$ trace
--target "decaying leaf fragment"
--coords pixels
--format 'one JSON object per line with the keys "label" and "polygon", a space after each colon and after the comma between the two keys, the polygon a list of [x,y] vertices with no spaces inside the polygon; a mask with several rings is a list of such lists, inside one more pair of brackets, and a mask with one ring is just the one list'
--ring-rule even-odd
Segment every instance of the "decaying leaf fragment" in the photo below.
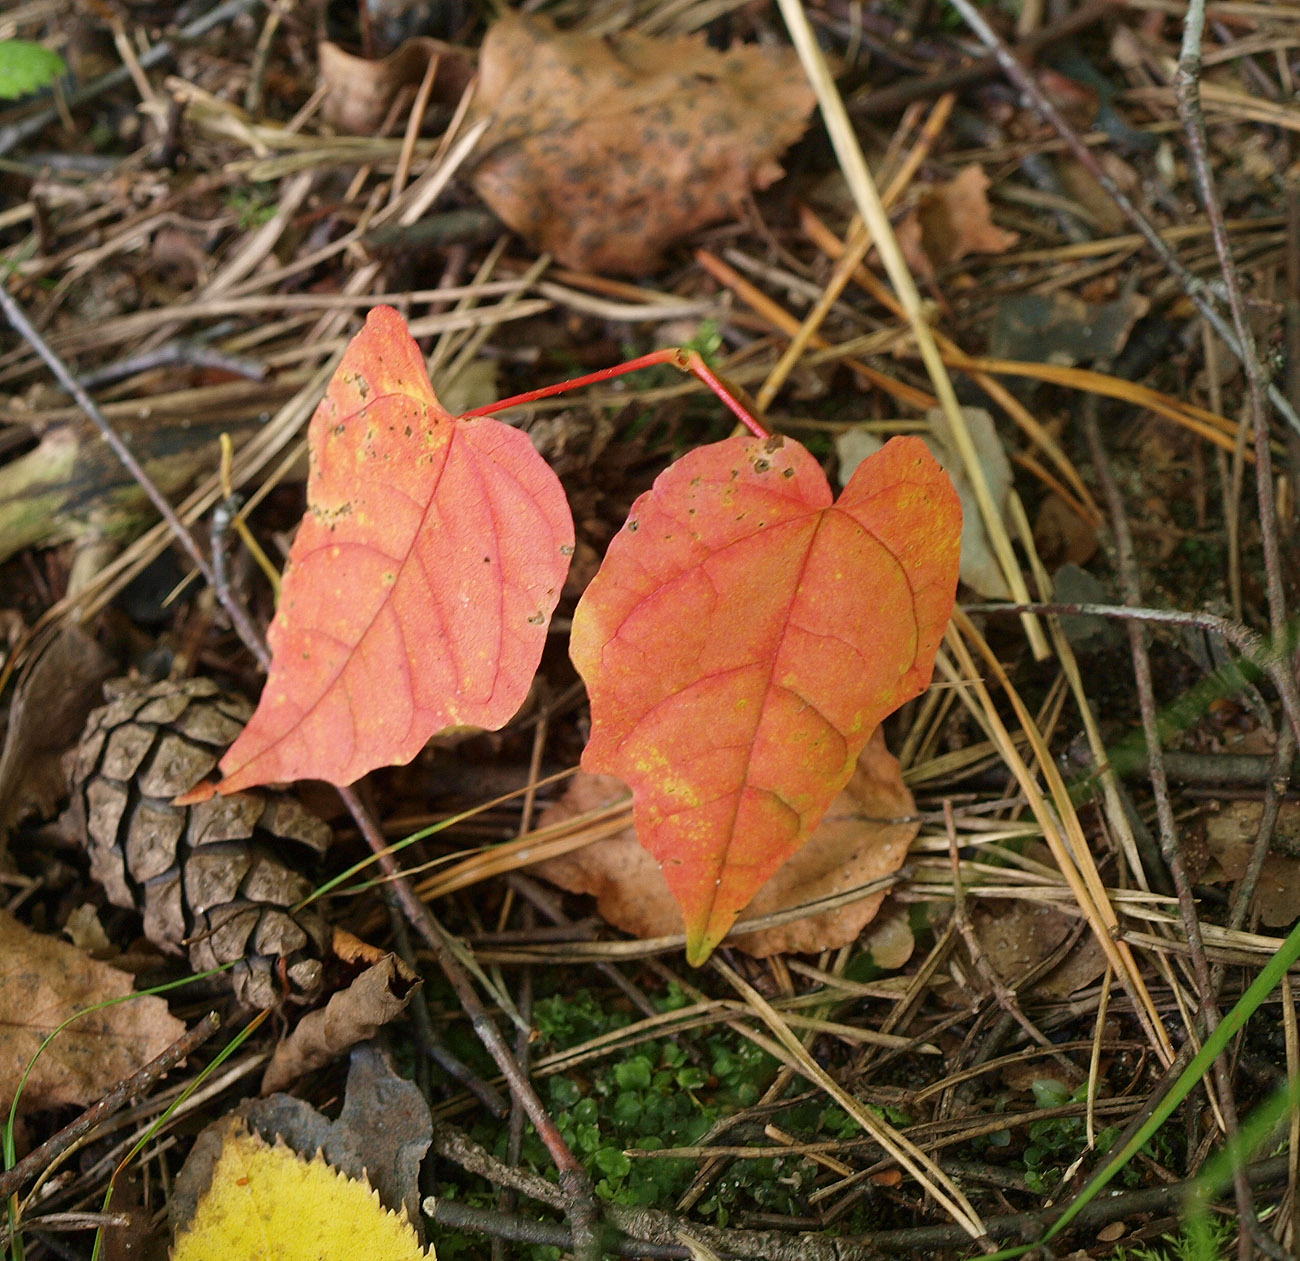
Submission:
{"label": "decaying leaf fragment", "polygon": [[[920,825],[910,819],[915,802],[902,780],[897,760],[887,750],[879,728],[863,752],[848,785],[831,806],[805,846],[782,865],[745,908],[744,918],[751,919],[848,891],[898,870]],[[657,862],[638,841],[634,826],[618,834],[532,867],[529,871],[571,892],[594,894],[600,914],[616,927],[642,938],[669,936],[681,932],[682,913]],[[729,944],[759,958],[781,953],[811,953],[848,944],[874,919],[885,894],[876,893],[796,921],[735,937]],[[545,812],[539,823],[542,828],[606,805],[624,795],[627,788],[614,777],[578,774],[561,800]]]}
{"label": "decaying leaf fragment", "polygon": [[172,1253],[173,1261],[381,1261],[414,1261],[434,1255],[421,1249],[413,1229],[404,1215],[385,1210],[369,1185],[346,1177],[318,1157],[309,1163],[285,1147],[269,1145],[232,1118],[206,1194],[200,1200],[192,1222],[178,1237]]}
{"label": "decaying leaf fragment", "polygon": [[419,1186],[420,1167],[432,1139],[433,1125],[428,1103],[418,1087],[395,1071],[390,1059],[375,1041],[366,1041],[352,1048],[341,1114],[331,1121],[304,1100],[281,1092],[248,1102],[239,1108],[252,1128],[270,1142],[277,1137],[305,1158],[320,1152],[332,1166],[354,1179],[366,1178],[387,1208],[404,1209],[423,1241]]}
{"label": "decaying leaf fragment", "polygon": [[[6,911],[0,910],[0,1111],[7,1112],[23,1072],[45,1038],[73,1013],[133,992],[130,975],[91,958],[70,944],[30,931]],[[186,1032],[184,1024],[171,1015],[163,998],[141,996],[80,1016],[52,1041],[37,1061],[23,1088],[23,1111],[69,1105],[85,1106],[99,1098],[108,1087],[140,1068]]]}
{"label": "decaying leaf fragment", "polygon": [[802,134],[815,100],[791,49],[748,46],[716,52],[699,36],[662,39],[629,32],[607,38],[560,32],[547,20],[510,13],[491,28],[483,42],[475,112],[492,118],[473,177],[479,196],[510,226],[568,266],[591,271],[642,274],[653,270],[665,249],[699,227],[737,213],[749,191],[769,186],[783,173],[775,158]]}
{"label": "decaying leaf fragment", "polygon": [[0,754],[0,846],[11,828],[28,813],[46,817],[54,812],[68,785],[61,759],[78,734],[87,714],[100,700],[100,686],[112,669],[111,659],[86,631],[74,624],[57,631],[42,650],[25,664],[13,694]]}

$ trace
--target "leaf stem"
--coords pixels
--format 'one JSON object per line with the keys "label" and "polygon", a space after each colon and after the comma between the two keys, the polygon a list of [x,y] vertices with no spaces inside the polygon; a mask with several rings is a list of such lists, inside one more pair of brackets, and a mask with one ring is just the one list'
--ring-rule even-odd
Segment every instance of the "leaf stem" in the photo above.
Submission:
{"label": "leaf stem", "polygon": [[707,386],[755,437],[766,439],[771,436],[724,382],[712,370],[697,351],[681,347],[670,347],[649,353],[608,368],[513,396],[463,413],[462,419],[493,415],[504,410],[568,392],[575,389],[609,380],[647,367],[668,364],[693,375]]}

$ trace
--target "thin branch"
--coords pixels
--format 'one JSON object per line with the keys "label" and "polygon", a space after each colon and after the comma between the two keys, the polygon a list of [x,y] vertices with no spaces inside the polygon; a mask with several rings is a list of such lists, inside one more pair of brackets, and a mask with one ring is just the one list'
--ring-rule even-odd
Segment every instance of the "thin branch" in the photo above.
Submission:
{"label": "thin branch", "polygon": [[386,839],[352,787],[338,787],[339,794],[376,857],[380,869],[388,878],[407,919],[428,945],[438,965],[451,984],[482,1045],[488,1050],[551,1156],[559,1175],[559,1184],[573,1231],[575,1261],[600,1261],[600,1216],[585,1168],[573,1154],[479,998],[466,971],[451,948],[449,936],[417,894],[389,851]]}
{"label": "thin branch", "polygon": [[[27,1182],[43,1173],[55,1159],[119,1110],[146,1094],[164,1076],[190,1055],[219,1029],[221,1023],[218,1014],[212,1011],[187,1032],[133,1074],[117,1083],[96,1103],[5,1172],[0,1173],[0,1199],[7,1199]],[[29,1219],[26,1224],[30,1229],[34,1223]]]}
{"label": "thin branch", "polygon": [[[1256,350],[1253,332],[1247,319],[1238,269],[1232,252],[1225,219],[1208,158],[1208,147],[1200,99],[1201,45],[1205,16],[1205,0],[1189,0],[1182,46],[1175,78],[1176,95],[1191,159],[1222,274],[1233,326],[1240,349],[1236,353],[1245,371],[1256,459],[1255,472],[1270,621],[1274,639],[1280,646],[1286,631],[1286,606],[1281,571],[1272,467],[1271,439],[1264,399],[1266,385]],[[1279,397],[1289,408],[1289,402],[1279,391]]]}
{"label": "thin branch", "polygon": [[1265,673],[1277,689],[1293,735],[1300,743],[1300,689],[1282,643],[1274,645],[1257,632],[1242,624],[1216,614],[1074,602],[1009,603],[974,603],[961,606],[966,613],[1016,615],[1031,612],[1047,615],[1090,616],[1123,621],[1138,621],[1171,626],[1195,628],[1220,636]]}
{"label": "thin branch", "polygon": [[[1138,620],[1127,624],[1135,680],[1164,862],[1172,877],[1200,1001],[1200,1014],[1207,1036],[1217,1029],[1222,1019],[1214,998],[1215,990],[1201,932],[1195,896],[1183,859],[1168,785],[1158,725],[1156,701],[1145,628]],[[1141,597],[1137,564],[1123,500],[1098,424],[1099,401],[1090,395],[1083,410],[1084,431],[1098,479],[1111,516],[1111,526],[1116,546],[1116,565],[1125,602],[1131,606],[1139,606]],[[1215,1059],[1213,1068],[1216,1092],[1227,1136],[1238,1131],[1238,1117],[1230,1065],[1226,1052]],[[1253,1236],[1257,1229],[1249,1186],[1240,1164],[1234,1171],[1234,1186],[1239,1214]]]}

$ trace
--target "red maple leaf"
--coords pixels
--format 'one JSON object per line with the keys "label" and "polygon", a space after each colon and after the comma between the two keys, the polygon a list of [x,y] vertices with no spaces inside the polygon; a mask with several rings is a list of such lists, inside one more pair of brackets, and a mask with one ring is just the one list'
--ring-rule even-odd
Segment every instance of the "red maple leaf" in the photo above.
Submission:
{"label": "red maple leaf", "polygon": [[499,728],[515,714],[531,685],[572,555],[574,530],[562,486],[524,433],[491,419],[454,418],[440,405],[431,388],[421,353],[397,311],[379,306],[348,348],[309,427],[308,509],[290,552],[279,605],[268,634],[273,660],[257,712],[221,762],[223,794],[267,782],[317,778],[343,786],[376,767],[409,762],[435,731],[452,726]]}
{"label": "red maple leaf", "polygon": [[662,867],[685,916],[688,960],[703,963],[761,885],[804,842],[849,778],[859,754],[881,719],[929,685],[935,653],[952,611],[959,563],[961,507],[951,482],[918,438],[896,438],[858,468],[837,502],[816,460],[792,439],[739,437],[696,450],[669,467],[635,506],[574,614],[570,651],[591,698],[592,730],[582,766],[619,776],[633,787],[637,833]]}

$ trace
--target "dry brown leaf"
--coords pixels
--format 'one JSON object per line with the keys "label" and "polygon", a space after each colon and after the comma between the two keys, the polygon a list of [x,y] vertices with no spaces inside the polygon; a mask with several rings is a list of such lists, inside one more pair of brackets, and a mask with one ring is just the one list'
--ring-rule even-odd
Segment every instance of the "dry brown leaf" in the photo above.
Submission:
{"label": "dry brown leaf", "polygon": [[934,272],[973,254],[999,254],[1012,248],[1019,242],[1019,235],[994,225],[987,195],[989,180],[981,166],[973,164],[962,169],[952,180],[932,186],[923,193],[915,208],[899,225],[898,238],[912,267],[924,276],[932,276]]}
{"label": "dry brown leaf", "polygon": [[1264,861],[1256,894],[1255,903],[1263,925],[1270,928],[1279,928],[1291,925],[1300,917],[1300,860],[1285,855],[1269,854]]}
{"label": "dry brown leaf", "polygon": [[[1256,893],[1255,905],[1265,926],[1272,928],[1288,926],[1300,916],[1300,862],[1292,855],[1300,845],[1300,803],[1283,802],[1275,826],[1275,843],[1289,850],[1289,854],[1271,853],[1265,858]],[[1222,803],[1217,813],[1207,816],[1205,824],[1205,844],[1208,862],[1198,879],[1211,883],[1240,880],[1245,874],[1258,836],[1263,807],[1260,801],[1238,800]]]}
{"label": "dry brown leaf", "polygon": [[783,173],[775,157],[804,132],[814,100],[792,49],[741,45],[723,53],[707,47],[702,36],[661,39],[630,32],[607,38],[560,32],[547,20],[510,13],[490,29],[483,43],[475,114],[493,117],[473,179],[479,195],[504,222],[568,266],[591,271],[643,274],[654,270],[664,250],[700,226],[737,214],[750,190],[767,187]]}
{"label": "dry brown leaf", "polygon": [[1084,520],[1074,508],[1055,492],[1049,492],[1040,504],[1033,526],[1033,536],[1040,559],[1050,566],[1066,564],[1081,566],[1087,563],[1096,552],[1099,544],[1096,531],[1089,521]]}
{"label": "dry brown leaf", "polygon": [[[72,1014],[107,1000],[132,994],[134,981],[127,973],[93,960],[74,946],[29,930],[6,911],[0,910],[0,1069],[0,1111],[8,1110],[23,1072],[45,1038]],[[171,1016],[163,999],[151,996],[141,996],[82,1015],[56,1036],[38,1059],[22,1090],[23,1111],[67,1105],[85,1106],[99,1098],[105,1090],[156,1056],[185,1032],[184,1023]]]}
{"label": "dry brown leaf", "polygon": [[465,51],[426,36],[409,39],[384,59],[372,60],[350,54],[332,42],[322,42],[318,47],[319,77],[325,92],[321,105],[322,118],[343,132],[360,135],[374,135],[386,120],[398,93],[404,88],[418,88],[433,57],[439,58],[434,98],[450,104],[458,100],[473,70]]}
{"label": "dry brown leaf", "polygon": [[[971,923],[988,964],[1005,984],[1014,985],[1062,946],[1077,924],[1077,920],[1056,907],[1022,901],[991,903],[977,907],[971,916]],[[1063,959],[1033,983],[1033,992],[1039,996],[1063,997],[1091,983],[1106,970],[1105,955],[1093,935],[1085,933],[1068,951]]]}
{"label": "dry brown leaf", "polygon": [[387,955],[382,961],[367,968],[345,989],[334,994],[324,1009],[308,1013],[276,1050],[263,1076],[262,1093],[268,1094],[286,1087],[302,1075],[332,1061],[358,1043],[374,1036],[378,1030],[401,1014],[422,982],[395,955]]}
{"label": "dry brown leaf", "polygon": [[[807,844],[778,870],[744,911],[743,919],[769,914],[855,888],[898,870],[920,825],[900,820],[914,811],[913,797],[902,781],[897,759],[888,752],[879,729],[864,751],[847,789],[839,796]],[[532,867],[532,872],[571,892],[594,894],[600,914],[616,927],[642,938],[682,933],[682,916],[658,865],[629,827],[618,835]],[[791,923],[737,937],[728,943],[760,958],[783,952],[810,953],[851,943],[875,915],[885,894],[881,892]],[[627,788],[614,777],[577,774],[563,798],[543,814],[539,825],[545,827],[607,805],[627,794]]]}

